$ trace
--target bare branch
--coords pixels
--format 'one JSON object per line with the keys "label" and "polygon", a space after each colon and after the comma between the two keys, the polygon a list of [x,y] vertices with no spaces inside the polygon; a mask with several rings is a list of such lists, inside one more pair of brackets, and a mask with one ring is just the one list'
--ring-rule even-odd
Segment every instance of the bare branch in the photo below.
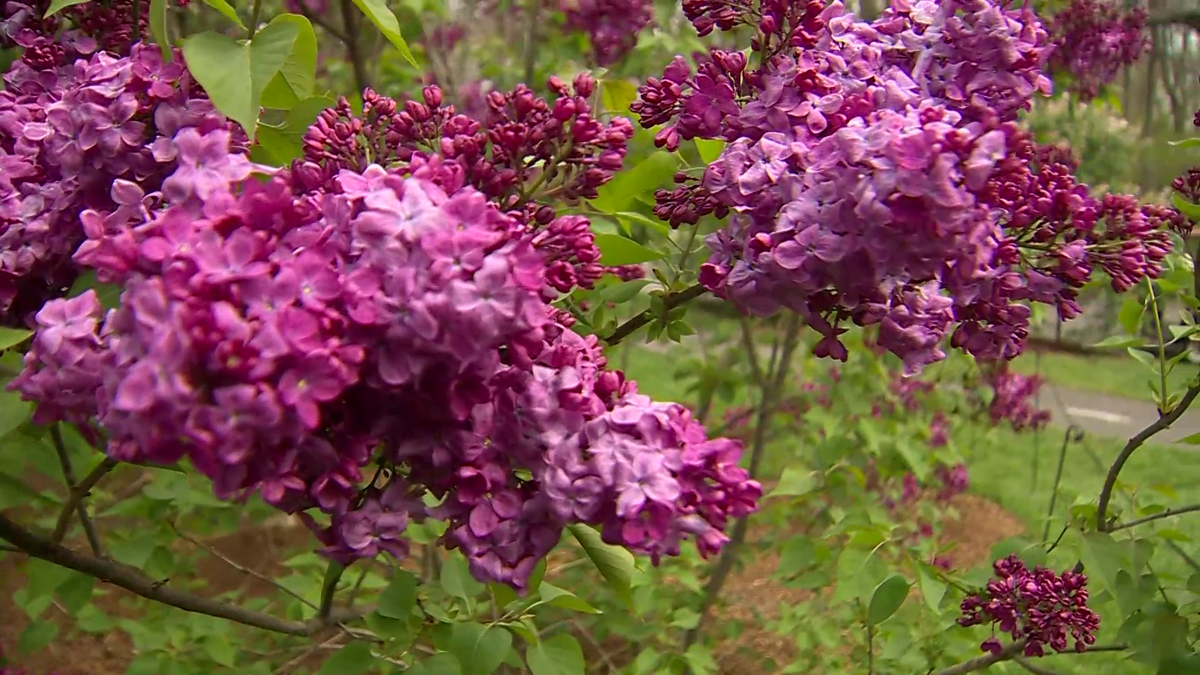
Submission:
{"label": "bare branch", "polygon": [[1188,389],[1179,402],[1171,411],[1161,415],[1159,419],[1148,426],[1129,440],[1110,468],[1100,495],[1096,519],[1096,528],[1101,531],[1111,531],[1110,525],[1107,521],[1107,511],[1116,482],[1122,469],[1134,452],[1153,436],[1169,427],[1182,416],[1200,393],[1200,384],[1196,384]]}
{"label": "bare branch", "polygon": [[181,609],[279,633],[301,636],[310,636],[330,627],[359,618],[372,610],[367,609],[336,611],[324,618],[315,618],[306,622],[287,620],[220,601],[201,597],[149,577],[139,570],[115,561],[98,559],[79,554],[27,530],[0,513],[0,538],[14,545],[26,554],[91,576],[129,591],[141,597]]}
{"label": "bare branch", "polygon": [[1165,511],[1141,518],[1123,523],[1116,524],[1109,528],[1110,533],[1120,530],[1129,528],[1152,521],[1186,513],[1200,511],[1200,504],[1173,509],[1169,509]]}
{"label": "bare branch", "polygon": [[[67,531],[72,513],[80,511],[83,502],[97,483],[117,466],[118,462],[106,456],[103,461],[84,478],[81,483],[69,485],[70,493],[67,503],[63,507],[58,517],[50,542],[56,545],[61,543]],[[56,447],[61,441],[61,436],[56,442]]]}
{"label": "bare branch", "polygon": [[227,565],[242,573],[270,584],[286,594],[298,600],[307,606],[315,610],[317,606],[302,596],[263,574],[240,564],[221,553],[214,548],[193,538],[179,530],[175,522],[171,522],[170,526],[177,536],[189,543],[204,550]]}
{"label": "bare branch", "polygon": [[[71,460],[65,446],[58,424],[53,424],[50,428],[50,435],[57,454],[69,495],[73,497],[77,491],[77,482]],[[75,509],[94,556],[104,558],[101,544],[82,497],[75,504]],[[70,510],[64,509],[67,519],[60,537],[65,536],[65,525],[69,524]],[[56,523],[56,534],[59,527]]]}
{"label": "bare branch", "polygon": [[991,653],[965,661],[949,668],[939,671],[933,675],[961,675],[985,669],[999,662],[1010,660],[1020,653],[1024,647],[1024,642],[1016,642],[1006,646],[998,653]]}

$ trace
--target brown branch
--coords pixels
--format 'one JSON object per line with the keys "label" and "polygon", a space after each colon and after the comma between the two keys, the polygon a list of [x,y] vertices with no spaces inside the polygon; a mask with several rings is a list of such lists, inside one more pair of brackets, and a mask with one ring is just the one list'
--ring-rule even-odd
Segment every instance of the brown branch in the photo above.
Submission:
{"label": "brown branch", "polygon": [[366,61],[359,42],[361,31],[357,20],[356,9],[350,0],[341,0],[341,10],[344,27],[342,40],[347,52],[347,57],[351,64],[357,90],[360,95],[370,86],[370,78],[367,71]]}
{"label": "brown branch", "polygon": [[14,545],[28,555],[86,574],[129,591],[141,597],[181,609],[279,633],[301,636],[310,636],[330,627],[359,618],[371,610],[349,610],[332,612],[326,619],[315,619],[305,622],[287,620],[220,601],[201,597],[149,577],[137,569],[112,560],[103,560],[79,554],[25,529],[0,513],[0,538]]}
{"label": "brown branch", "polygon": [[[619,343],[643,326],[651,322],[655,317],[654,311],[648,309],[618,326],[604,341],[608,346],[613,346]],[[664,298],[664,312],[668,312],[673,309],[705,294],[707,290],[701,284],[696,284],[680,292],[669,294]]]}
{"label": "brown branch", "polygon": [[[83,502],[97,483],[117,466],[118,462],[106,456],[105,459],[79,483],[69,485],[70,493],[67,503],[63,507],[58,517],[50,542],[56,545],[61,543],[67,531],[72,514],[81,510]],[[61,442],[61,437],[55,444]]]}
{"label": "brown branch", "polygon": [[1024,647],[1024,642],[1016,642],[1006,646],[998,653],[991,653],[957,664],[932,675],[962,675],[987,668],[999,662],[1010,660],[1020,653]]}
{"label": "brown branch", "polygon": [[1107,511],[1116,482],[1123,467],[1135,451],[1154,435],[1168,428],[1181,417],[1200,393],[1200,383],[1188,389],[1178,404],[1170,411],[1148,426],[1129,440],[1110,468],[1100,495],[1096,519],[1096,528],[1100,531],[1110,531],[1110,525],[1107,521]]}
{"label": "brown branch", "polygon": [[1171,509],[1138,519],[1113,525],[1109,530],[1111,532],[1129,528],[1152,521],[1186,513],[1200,511],[1200,504]]}
{"label": "brown branch", "polygon": [[1034,664],[1027,659],[1022,657],[1015,657],[1014,661],[1023,668],[1034,675],[1061,675],[1057,671],[1051,670]]}

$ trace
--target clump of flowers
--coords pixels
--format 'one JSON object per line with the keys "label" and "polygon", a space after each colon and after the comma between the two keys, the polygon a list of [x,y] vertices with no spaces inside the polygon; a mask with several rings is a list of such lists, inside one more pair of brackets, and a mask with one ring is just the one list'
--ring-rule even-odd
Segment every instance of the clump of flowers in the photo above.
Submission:
{"label": "clump of flowers", "polygon": [[364,92],[362,116],[356,116],[345,99],[322,113],[304,137],[305,159],[293,168],[304,189],[325,189],[341,169],[361,171],[372,162],[399,168],[438,154],[443,180],[462,181],[478,190],[526,230],[536,234],[535,246],[552,265],[547,277],[547,294],[565,293],[576,287],[591,288],[606,271],[632,277],[637,273],[621,268],[606,268],[599,264],[600,254],[586,219],[576,216],[558,216],[545,202],[596,197],[597,190],[621,168],[633,126],[622,117],[604,123],[593,117],[589,100],[597,84],[589,74],[580,74],[570,86],[553,77],[548,85],[558,98],[551,102],[539,97],[522,84],[509,94],[493,90],[487,96],[487,119],[476,120],[456,112],[454,106],[445,103],[442,91],[434,84],[423,89],[423,102],[408,101],[403,104],[370,91]]}
{"label": "clump of flowers", "polygon": [[654,17],[653,3],[646,0],[562,0],[560,6],[565,16],[567,29],[588,34],[593,50],[593,61],[600,66],[608,66],[619,61],[636,46],[638,34],[650,25]]}
{"label": "clump of flowers", "polygon": [[1115,80],[1121,70],[1131,65],[1151,47],[1147,24],[1148,12],[1142,7],[1125,8],[1121,3],[1110,0],[1072,0],[1068,6],[1056,14],[1050,23],[1050,29],[1054,42],[1054,50],[1050,67],[1069,76],[1067,86],[1084,101],[1094,98],[1101,88]]}
{"label": "clump of flowers", "polygon": [[988,412],[993,424],[1001,424],[1006,422],[1016,431],[1039,428],[1047,424],[1051,417],[1050,411],[1037,408],[1034,402],[1042,384],[1041,377],[1022,375],[1004,368],[996,368],[987,374],[985,379],[992,392],[991,400],[988,406]]}
{"label": "clump of flowers", "polygon": [[[1099,627],[1100,617],[1088,607],[1087,576],[1070,571],[1059,574],[1039,566],[1030,571],[1016,555],[994,562],[995,577],[983,591],[969,596],[961,602],[962,615],[957,622],[964,627],[990,624],[1001,632],[1009,634],[1013,640],[1023,645],[1023,653],[1029,657],[1043,656],[1047,646],[1057,652],[1064,652],[1073,647],[1074,651],[1082,652],[1095,641],[1095,634]],[[981,643],[982,650],[998,654],[1004,649],[995,636]]]}
{"label": "clump of flowers", "polygon": [[[107,212],[118,208],[109,191],[115,181],[130,181],[153,193],[177,165],[171,139],[181,128],[194,127],[203,131],[230,127],[193,83],[177,51],[173,62],[164,62],[158,48],[140,43],[130,46],[119,20],[104,24],[110,31],[98,28],[121,8],[97,2],[74,6],[65,11],[77,27],[56,34],[60,19],[42,20],[32,14],[33,7],[10,2],[6,6],[9,16],[5,29],[26,50],[6,75],[0,105],[0,322],[23,326],[46,299],[65,295],[80,271],[70,258],[84,238],[79,214],[88,208]],[[105,40],[98,43],[88,32],[102,34]],[[245,137],[241,134],[236,143],[244,148]]]}
{"label": "clump of flowers", "polygon": [[676,227],[709,214],[729,217],[728,225],[707,239],[712,255],[699,280],[717,295],[761,316],[787,309],[801,313],[822,337],[813,352],[844,361],[848,354],[840,339],[847,323],[878,327],[877,344],[903,359],[907,375],[944,358],[943,340],[983,360],[1010,359],[1021,351],[1028,332],[1030,302],[1052,303],[1073,317],[1075,289],[1101,267],[1122,291],[1144,276],[1157,276],[1170,243],[1160,219],[1144,213],[1131,197],[1093,198],[1065,172],[1057,153],[1036,148],[1014,122],[1036,93],[1049,94],[1052,85],[1043,70],[1052,52],[1049,35],[1032,11],[992,0],[896,3],[871,25],[856,20],[840,3],[685,2],[685,11],[700,33],[746,25],[758,29],[751,46],[758,69],[744,53],[714,49],[692,69],[681,57],[641,87],[633,108],[644,127],[664,125],[655,142],[669,150],[690,139],[722,139],[728,146],[700,178],[680,176],[677,189],[658,192],[656,213]]}
{"label": "clump of flowers", "polygon": [[[524,587],[533,568],[557,544],[565,527],[579,522],[601,528],[604,539],[658,559],[692,539],[705,556],[721,549],[728,520],[753,512],[762,489],[738,466],[740,443],[709,438],[684,407],[645,398],[619,371],[608,370],[597,340],[571,332],[543,296],[554,263],[539,252],[536,233],[493,206],[455,163],[415,157],[402,169],[340,170],[326,190],[304,188],[303,164],[294,172],[258,168],[232,149],[228,131],[184,128],[172,138],[177,167],[158,193],[144,194],[130,182],[113,183],[114,213],[84,212],[87,241],[75,258],[125,288],[120,307],[104,316],[94,292],[50,302],[36,315],[39,329],[12,388],[37,405],[38,421],[94,422],[107,436],[107,455],[126,462],[174,463],[186,458],[212,481],[216,495],[233,500],[255,493],[284,512],[300,513],[333,559],[346,563],[383,552],[403,557],[407,524],[428,517],[447,521],[446,546],[463,550],[477,579]],[[363,481],[371,463],[388,478]]]}

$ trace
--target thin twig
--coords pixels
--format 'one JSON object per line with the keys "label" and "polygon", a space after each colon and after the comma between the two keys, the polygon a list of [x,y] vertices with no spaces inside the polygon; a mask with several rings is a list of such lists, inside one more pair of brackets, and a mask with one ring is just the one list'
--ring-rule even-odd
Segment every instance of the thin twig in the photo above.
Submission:
{"label": "thin twig", "polygon": [[82,555],[53,542],[49,539],[25,529],[0,513],[0,539],[11,543],[28,555],[86,574],[129,591],[141,597],[194,613],[203,614],[274,632],[292,635],[309,636],[335,625],[357,619],[370,612],[370,608],[338,611],[323,619],[318,618],[305,622],[288,620],[219,601],[198,596],[149,577],[136,568],[111,560],[104,560]]}
{"label": "thin twig", "polygon": [[741,317],[739,323],[740,329],[741,341],[746,360],[750,368],[755,383],[760,387],[764,386],[765,380],[757,352],[754,342],[753,330],[748,317]]}
{"label": "thin twig", "polygon": [[1055,540],[1047,550],[1047,555],[1052,552],[1058,547],[1066,533],[1070,527],[1070,522],[1068,521],[1063,527],[1058,536]]}
{"label": "thin twig", "polygon": [[364,565],[355,583],[351,589],[346,601],[346,606],[352,606],[357,598],[357,597],[370,570]]}
{"label": "thin twig", "polygon": [[[50,426],[50,435],[57,454],[65,482],[70,496],[74,496],[77,490],[77,483],[73,467],[59,428],[58,423]],[[99,538],[82,497],[75,504],[75,509],[93,554],[99,558],[105,558]],[[66,528],[64,525],[63,531],[57,541],[61,541],[61,537],[65,536]],[[69,511],[65,511],[68,519],[69,524]],[[56,533],[58,533],[58,527],[56,523]]]}
{"label": "thin twig", "polygon": [[170,526],[177,536],[190,544],[202,549],[222,562],[240,572],[272,585],[288,595],[298,600],[312,609],[317,609],[317,605],[262,573],[244,566],[221,553],[213,547],[203,543],[193,538],[179,530],[175,522],[169,522]]}
{"label": "thin twig", "polygon": [[1060,673],[1031,663],[1028,659],[1021,657],[1015,657],[1014,661],[1023,668],[1034,675],[1060,675]]}
{"label": "thin twig", "polygon": [[[618,326],[604,341],[608,346],[613,346],[619,343],[643,326],[649,323],[655,318],[655,314],[650,310],[646,310]],[[664,312],[668,312],[673,309],[703,295],[708,291],[702,285],[696,284],[680,292],[669,294],[664,298]]]}
{"label": "thin twig", "polygon": [[1122,469],[1134,452],[1154,435],[1168,428],[1181,417],[1200,393],[1200,382],[1188,389],[1178,404],[1173,408],[1129,440],[1110,468],[1100,495],[1096,519],[1096,528],[1102,532],[1110,530],[1107,520],[1107,511],[1116,482]]}
{"label": "thin twig", "polygon": [[322,649],[326,649],[332,646],[340,646],[339,642],[343,639],[344,633],[338,633],[338,634],[321,643],[315,644],[311,646],[298,656],[284,664],[272,672],[272,675],[287,675],[296,669],[303,661]]}
{"label": "thin twig", "polygon": [[1166,542],[1167,546],[1173,550],[1177,554],[1196,572],[1200,572],[1200,563],[1194,559],[1175,542],[1168,540]]}
{"label": "thin twig", "polygon": [[991,653],[971,659],[937,672],[933,675],[962,675],[987,668],[997,663],[1014,658],[1024,647],[1024,642],[1016,642],[1006,646],[998,653]]}
{"label": "thin twig", "polygon": [[1169,509],[1165,511],[1127,522],[1116,524],[1110,527],[1109,531],[1113,532],[1133,527],[1148,522],[1186,513],[1200,511],[1200,504],[1173,509]]}
{"label": "thin twig", "polygon": [[1072,424],[1065,431],[1059,457],[1048,509],[1046,519],[1043,536],[1043,541],[1048,540],[1052,520],[1063,473],[1064,469],[1066,453],[1069,445],[1075,435],[1082,435],[1082,430]]}
{"label": "thin twig", "polygon": [[610,673],[616,673],[620,670],[608,652],[581,623],[577,618],[571,618],[569,621],[579,635],[595,649],[598,656],[608,668]]}
{"label": "thin twig", "polygon": [[539,15],[542,2],[538,0],[532,0],[526,3],[525,11],[528,13],[522,54],[524,83],[532,88],[537,54],[537,44],[536,39]]}
{"label": "thin twig", "polygon": [[357,10],[350,0],[341,0],[341,11],[344,28],[342,40],[346,48],[348,60],[350,60],[357,90],[360,94],[371,86],[364,54],[358,41],[360,33],[356,14]]}
{"label": "thin twig", "polygon": [[75,513],[97,483],[117,466],[118,462],[107,457],[79,483],[70,486],[70,496],[60,512],[50,542],[56,545],[61,543],[67,531],[72,513]]}

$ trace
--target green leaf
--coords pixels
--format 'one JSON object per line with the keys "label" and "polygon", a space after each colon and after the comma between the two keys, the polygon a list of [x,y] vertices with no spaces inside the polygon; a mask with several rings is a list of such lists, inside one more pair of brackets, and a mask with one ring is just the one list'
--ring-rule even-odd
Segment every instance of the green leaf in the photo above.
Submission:
{"label": "green leaf", "polygon": [[716,160],[722,153],[726,145],[724,141],[704,139],[698,138],[694,141],[701,158],[706,164],[710,164]]}
{"label": "green leaf", "polygon": [[1200,572],[1196,572],[1189,577],[1187,583],[1187,590],[1196,594],[1200,594]]}
{"label": "green leaf", "polygon": [[387,5],[385,0],[353,0],[354,3],[381,32],[398,50],[403,58],[415,68],[420,68],[401,33],[399,23],[395,15]]}
{"label": "green leaf", "polygon": [[91,0],[52,0],[51,4],[43,16],[43,18],[48,18],[66,8],[85,3]]}
{"label": "green leaf", "polygon": [[167,0],[150,0],[149,7],[149,25],[152,38],[159,47],[164,61],[169,63],[173,58],[172,44],[170,40],[167,16]]}
{"label": "green leaf", "polygon": [[463,671],[457,658],[448,653],[440,653],[423,660],[403,671],[404,675],[462,675]]}
{"label": "green leaf", "polygon": [[204,639],[204,646],[207,654],[212,661],[220,665],[228,668],[232,668],[236,666],[236,661],[237,649],[231,641],[222,636],[215,636]]}
{"label": "green leaf", "polygon": [[775,488],[771,490],[769,497],[794,496],[801,496],[810,493],[818,486],[817,472],[807,471],[800,467],[788,466],[784,470]]}
{"label": "green leaf", "polygon": [[183,51],[189,70],[204,89],[215,107],[221,112],[241,125],[248,135],[254,135],[261,104],[262,92],[286,62],[299,33],[297,25],[286,21],[270,24],[256,34],[253,40],[247,43],[241,43],[218,33],[204,32],[190,37],[184,44]]}
{"label": "green leaf", "polygon": [[22,400],[18,393],[0,389],[0,438],[6,436],[27,422],[31,417],[34,407],[32,403]]}
{"label": "green leaf", "polygon": [[71,570],[37,558],[30,558],[26,565],[26,574],[28,579],[27,588],[30,599],[51,595],[74,574]]}
{"label": "green leaf", "polygon": [[374,661],[369,643],[356,641],[349,643],[327,660],[319,671],[317,675],[360,675],[367,672],[372,666]]}
{"label": "green leaf", "polygon": [[630,106],[638,97],[637,86],[627,80],[615,79],[613,80],[602,80],[601,85],[602,107],[606,111],[624,115],[629,113]]}
{"label": "green leaf", "polygon": [[317,39],[311,23],[303,16],[295,14],[282,14],[271,20],[271,25],[281,23],[295,25],[297,33],[290,52],[277,74],[270,80],[262,94],[262,106],[269,108],[290,110],[294,105],[311,96],[315,81],[315,73],[317,54]]}
{"label": "green leaf", "polygon": [[540,589],[541,599],[550,605],[562,608],[590,614],[600,614],[601,611],[569,591],[550,584],[543,582]]}
{"label": "green leaf", "polygon": [[31,621],[22,632],[17,642],[17,651],[22,654],[29,654],[45,650],[58,634],[58,629],[56,625],[48,621]]}
{"label": "green leaf", "polygon": [[799,573],[811,565],[815,557],[816,547],[811,538],[799,534],[785,542],[781,551],[778,572],[785,577],[792,576]]}
{"label": "green leaf", "polygon": [[629,211],[640,195],[651,194],[658,188],[670,183],[679,165],[678,155],[664,151],[656,151],[636,166],[615,175],[613,179],[599,188],[597,197],[589,202],[602,213],[613,214]]}
{"label": "green leaf", "polygon": [[902,576],[894,575],[883,582],[876,588],[870,601],[868,609],[868,624],[872,626],[878,625],[892,616],[900,608],[907,597],[911,586]]}
{"label": "green leaf", "polygon": [[471,576],[467,562],[463,557],[452,552],[442,564],[440,580],[443,589],[452,596],[465,600],[469,600],[479,595],[486,588]]}
{"label": "green leaf", "polygon": [[526,652],[526,661],[532,675],[585,675],[585,663],[582,650],[575,638],[567,634],[560,633],[544,640]]}
{"label": "green leaf", "polygon": [[234,8],[225,0],[204,0],[204,3],[216,10],[232,22],[245,30],[246,28]]}
{"label": "green leaf", "polygon": [[651,250],[629,239],[618,235],[606,234],[597,234],[595,238],[595,243],[602,253],[600,264],[608,266],[616,266],[636,264],[663,258],[665,254]]}
{"label": "green leaf", "polygon": [[392,579],[380,596],[377,612],[383,616],[396,619],[405,619],[410,616],[415,605],[418,582],[415,576],[410,572],[396,568]]}
{"label": "green leaf", "polygon": [[1147,343],[1145,337],[1136,336],[1117,335],[1111,336],[1100,342],[1092,345],[1093,348],[1102,349],[1122,349],[1142,346]]}
{"label": "green leaf", "polygon": [[633,606],[631,587],[632,574],[635,567],[633,556],[626,549],[605,544],[597,531],[585,525],[576,524],[569,526],[569,530],[582,547],[587,555],[622,601],[629,606]]}
{"label": "green leaf", "polygon": [[64,607],[73,615],[77,614],[91,599],[96,578],[86,574],[74,573],[64,582],[57,587],[56,592]]}
{"label": "green leaf", "polygon": [[1138,333],[1138,327],[1145,310],[1145,306],[1142,300],[1135,294],[1131,293],[1126,296],[1123,301],[1118,312],[1118,323],[1124,330],[1126,334],[1133,335]]}
{"label": "green leaf", "polygon": [[1178,193],[1172,193],[1172,202],[1175,207],[1192,221],[1200,221],[1200,205],[1194,204],[1185,199]]}
{"label": "green leaf", "polygon": [[1200,445],[1200,432],[1190,435],[1180,440],[1176,443],[1180,443],[1192,445]]}
{"label": "green leaf", "polygon": [[504,660],[512,646],[512,634],[502,628],[485,626],[478,623],[456,623],[452,627],[447,650],[455,655],[462,666],[462,675],[489,675],[495,671]]}
{"label": "green leaf", "polygon": [[886,575],[886,568],[881,575],[880,571],[883,561],[875,557],[875,550],[848,547],[842,550],[838,558],[836,568],[836,583],[834,596],[835,602],[865,598]]}
{"label": "green leaf", "polygon": [[918,565],[918,582],[924,600],[929,608],[935,612],[939,610],[940,605],[947,591],[947,584],[939,579],[928,571],[923,565]]}
{"label": "green leaf", "polygon": [[1195,137],[1182,140],[1169,142],[1168,143],[1169,145],[1177,147],[1200,147],[1200,137]]}
{"label": "green leaf", "polygon": [[122,293],[122,288],[114,284],[105,284],[98,282],[94,271],[89,270],[78,278],[69,293],[69,297],[76,297],[89,290],[95,291],[98,300],[105,311],[117,308],[120,303],[120,297]]}
{"label": "green leaf", "polygon": [[7,350],[23,343],[33,335],[33,331],[4,327],[0,327],[0,350]]}

